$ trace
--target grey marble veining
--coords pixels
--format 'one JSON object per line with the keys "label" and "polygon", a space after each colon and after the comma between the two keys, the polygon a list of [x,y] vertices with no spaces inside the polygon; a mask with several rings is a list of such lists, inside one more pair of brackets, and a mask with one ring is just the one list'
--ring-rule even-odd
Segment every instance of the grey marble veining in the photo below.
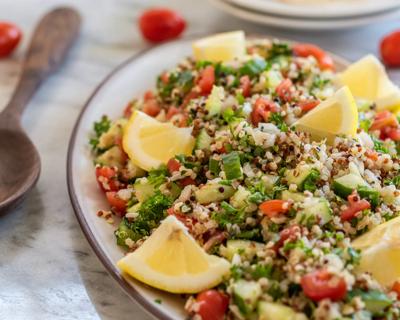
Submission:
{"label": "grey marble veining", "polygon": [[[107,273],[87,243],[74,216],[67,193],[65,174],[66,149],[72,127],[83,104],[97,85],[114,67],[139,50],[148,46],[140,39],[136,26],[136,18],[143,8],[155,5],[166,5],[180,10],[189,22],[188,34],[197,34],[219,30],[242,29],[249,31],[317,43],[349,59],[356,59],[369,52],[376,53],[378,41],[382,35],[396,27],[396,22],[347,31],[312,33],[280,30],[252,25],[217,11],[205,1],[185,0],[162,1],[146,0],[0,0],[0,19],[13,21],[22,27],[25,34],[23,44],[12,58],[0,61],[0,109],[4,106],[16,82],[22,57],[34,24],[45,11],[59,4],[68,4],[79,8],[84,18],[84,24],[81,36],[62,69],[45,84],[35,97],[24,115],[23,124],[38,147],[42,160],[42,173],[38,184],[20,207],[7,215],[0,217],[0,319],[72,319],[140,319],[147,320],[151,319],[137,304],[129,299]],[[391,76],[400,80],[400,72],[391,72]]]}

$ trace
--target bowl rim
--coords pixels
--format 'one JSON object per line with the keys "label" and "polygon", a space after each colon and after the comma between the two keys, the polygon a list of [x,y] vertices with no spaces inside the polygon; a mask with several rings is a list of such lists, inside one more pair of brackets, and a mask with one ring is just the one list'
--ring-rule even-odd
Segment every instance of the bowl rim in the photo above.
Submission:
{"label": "bowl rim", "polygon": [[[103,78],[90,95],[84,104],[76,120],[69,140],[66,161],[66,176],[68,192],[71,204],[81,229],[92,249],[107,271],[112,277],[122,288],[129,297],[135,300],[140,307],[149,314],[161,320],[176,320],[165,312],[153,306],[151,302],[142,295],[132,286],[124,278],[112,261],[108,259],[106,254],[96,239],[91,227],[85,217],[76,194],[73,184],[74,176],[72,170],[73,156],[75,152],[76,142],[78,133],[78,129],[84,115],[99,91],[104,88],[112,77],[131,63],[145,55],[158,45],[153,45],[139,51],[115,67],[108,75]],[[298,41],[289,40],[284,38],[269,36],[256,33],[246,35],[246,39],[267,39],[271,40],[275,39],[292,44],[298,43]],[[191,35],[173,41],[169,41],[161,44],[177,44],[182,41],[191,40],[209,35],[216,32]],[[332,53],[327,51],[332,57],[337,66],[344,67],[350,63],[345,59]]]}

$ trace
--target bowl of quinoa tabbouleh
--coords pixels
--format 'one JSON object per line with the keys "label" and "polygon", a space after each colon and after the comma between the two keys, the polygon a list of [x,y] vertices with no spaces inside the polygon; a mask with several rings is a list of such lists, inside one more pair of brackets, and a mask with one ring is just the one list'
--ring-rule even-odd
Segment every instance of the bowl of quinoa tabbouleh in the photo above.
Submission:
{"label": "bowl of quinoa tabbouleh", "polygon": [[232,32],[194,41],[182,40],[157,47],[129,61],[110,76],[89,101],[76,126],[70,145],[68,164],[68,179],[71,198],[81,226],[102,262],[127,292],[159,319],[192,319],[201,320],[246,319],[277,320],[310,319],[400,319],[400,269],[400,160],[400,128],[397,110],[400,106],[400,90],[389,80],[383,67],[375,57],[369,55],[350,66],[316,46],[260,37],[245,38],[243,32]]}

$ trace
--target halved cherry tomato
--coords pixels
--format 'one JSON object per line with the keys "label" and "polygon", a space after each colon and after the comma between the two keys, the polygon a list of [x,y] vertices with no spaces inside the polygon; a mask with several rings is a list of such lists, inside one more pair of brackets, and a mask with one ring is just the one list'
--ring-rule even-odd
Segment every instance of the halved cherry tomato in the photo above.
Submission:
{"label": "halved cherry tomato", "polygon": [[293,86],[293,84],[291,80],[287,78],[286,77],[276,88],[276,92],[278,96],[279,96],[281,100],[287,102],[291,101],[292,97],[293,97],[291,89]]}
{"label": "halved cherry tomato", "polygon": [[10,55],[14,50],[17,46],[21,40],[22,34],[21,30],[15,25],[11,23],[4,22],[0,22],[0,57],[6,57]]}
{"label": "halved cherry tomato", "polygon": [[110,192],[106,192],[106,197],[113,211],[119,214],[121,214],[125,213],[127,205],[127,202],[124,200],[118,197],[118,192],[114,191],[108,191]]}
{"label": "halved cherry tomato", "polygon": [[98,183],[100,187],[104,192],[109,191],[117,191],[123,187],[125,185],[118,180],[117,171],[113,168],[106,166],[99,167],[101,166],[97,167],[96,168],[96,176]]}
{"label": "halved cherry tomato", "polygon": [[277,251],[281,248],[285,241],[289,239],[289,240],[294,241],[297,239],[297,234],[300,234],[301,230],[301,228],[297,225],[293,225],[289,227],[282,230],[279,235],[280,235],[279,240],[275,243],[274,248],[275,251]]}
{"label": "halved cherry tomato", "polygon": [[179,161],[173,158],[171,158],[167,163],[167,168],[171,175],[174,172],[178,171],[180,169],[181,165]]}
{"label": "halved cherry tomato", "polygon": [[178,182],[181,187],[184,187],[188,185],[195,185],[195,180],[189,177],[186,177],[182,179]]}
{"label": "halved cherry tomato", "polygon": [[259,208],[262,212],[264,214],[271,218],[275,217],[277,216],[288,212],[290,208],[290,204],[288,202],[283,200],[276,199],[274,200],[268,200],[260,204]]}
{"label": "halved cherry tomato", "polygon": [[375,118],[370,128],[371,131],[380,130],[385,127],[396,127],[398,126],[398,122],[396,116],[391,112],[387,110],[386,110],[376,114]]}
{"label": "halved cherry tomato", "polygon": [[390,67],[400,67],[400,30],[396,30],[398,31],[393,32],[386,36],[385,36],[381,42],[380,47],[381,56],[385,64]]}
{"label": "halved cherry tomato", "polygon": [[395,292],[397,295],[397,299],[400,299],[400,281],[398,280],[394,282],[392,286],[391,291]]}
{"label": "halved cherry tomato", "polygon": [[174,106],[170,106],[168,109],[166,116],[166,117],[169,121],[174,115],[179,114],[181,110],[178,108]]}
{"label": "halved cherry tomato", "polygon": [[200,73],[200,75],[197,81],[197,83],[200,88],[201,94],[208,94],[210,93],[215,82],[215,71],[214,66],[210,65],[209,65],[203,69]]}
{"label": "halved cherry tomato", "polygon": [[303,101],[300,101],[298,104],[300,108],[301,108],[303,112],[307,112],[313,109],[317,106],[319,105],[320,101],[316,100],[307,100]]}
{"label": "halved cherry tomato", "polygon": [[255,102],[253,109],[250,116],[251,116],[251,121],[254,126],[258,126],[259,123],[268,121],[269,116],[270,112],[274,112],[278,111],[278,108],[274,102],[270,100],[263,98],[258,98]]}
{"label": "halved cherry tomato", "polygon": [[370,208],[371,207],[370,203],[366,200],[360,198],[356,190],[353,193],[348,196],[348,200],[349,204],[347,208],[348,209],[343,210],[340,215],[342,221],[348,221],[352,219],[356,216],[357,213]]}
{"label": "halved cherry tomato", "polygon": [[317,46],[312,44],[303,43],[299,43],[299,44],[294,45],[293,50],[294,54],[300,57],[305,57],[312,56],[316,59],[318,63],[320,68],[324,70],[329,69],[334,70],[335,68],[333,60],[331,56],[327,54],[324,50]]}
{"label": "halved cherry tomato", "polygon": [[199,306],[197,314],[200,315],[202,320],[223,320],[229,305],[229,297],[222,293],[216,290],[212,289],[213,290],[207,290],[197,295],[197,302]]}
{"label": "halved cherry tomato", "polygon": [[251,83],[250,79],[248,75],[247,75],[240,77],[240,89],[241,87],[243,97],[249,97],[251,92]]}
{"label": "halved cherry tomato", "polygon": [[169,9],[163,8],[154,8],[146,11],[140,16],[139,21],[139,26],[143,36],[147,40],[155,43],[164,41],[176,38],[183,32],[186,26],[186,22],[183,17],[176,12]]}
{"label": "halved cherry tomato", "polygon": [[345,297],[347,292],[347,288],[345,280],[341,277],[334,275],[330,273],[325,269],[321,269],[310,273],[303,276],[300,283],[305,295],[314,301],[319,301],[325,299],[331,299],[332,301],[336,301],[340,300]]}
{"label": "halved cherry tomato", "polygon": [[150,99],[146,101],[144,101],[143,106],[143,112],[152,117],[156,117],[160,112],[161,110],[161,106],[160,108],[159,104],[156,99]]}

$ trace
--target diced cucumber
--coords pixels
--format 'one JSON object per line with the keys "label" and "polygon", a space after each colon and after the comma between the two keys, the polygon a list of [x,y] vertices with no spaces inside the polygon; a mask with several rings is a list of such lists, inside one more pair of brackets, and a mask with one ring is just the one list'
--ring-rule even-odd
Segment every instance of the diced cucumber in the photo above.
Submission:
{"label": "diced cucumber", "polygon": [[195,191],[195,196],[197,201],[201,204],[205,204],[213,202],[217,202],[228,199],[232,196],[235,192],[234,188],[230,186],[218,184],[216,183],[210,183],[201,187],[199,190]]}
{"label": "diced cucumber", "polygon": [[169,191],[170,195],[174,200],[180,196],[182,190],[178,185],[177,183],[171,182],[170,185]]}
{"label": "diced cucumber", "polygon": [[281,72],[278,70],[270,70],[266,72],[265,71],[266,80],[266,84],[267,88],[274,90],[275,90],[278,85],[282,82],[283,78]]}
{"label": "diced cucumber", "polygon": [[287,190],[283,190],[281,194],[281,199],[286,201],[291,200],[292,200],[295,202],[303,202],[306,197],[305,198],[304,194],[296,192],[291,192]]}
{"label": "diced cucumber", "polygon": [[242,166],[241,168],[240,158],[238,153],[234,151],[227,154],[222,157],[223,167],[225,173],[226,179],[231,180],[235,179],[239,179],[243,177]]}
{"label": "diced cucumber", "polygon": [[229,260],[231,261],[234,255],[238,254],[245,257],[249,260],[253,259],[257,252],[258,251],[263,249],[265,245],[261,243],[247,240],[228,240],[225,248],[221,246],[220,253]]}
{"label": "diced cucumber", "polygon": [[348,297],[351,299],[357,296],[361,298],[365,304],[365,308],[369,311],[374,315],[381,315],[385,308],[391,305],[393,302],[387,295],[380,291],[376,290],[365,291],[356,289],[348,293]]}
{"label": "diced cucumber", "polygon": [[247,198],[251,195],[250,191],[246,190],[244,187],[240,186],[239,186],[238,190],[235,193],[230,200],[230,204],[237,209],[241,209],[247,206],[248,204]]}
{"label": "diced cucumber", "polygon": [[127,119],[125,119],[121,118],[113,123],[110,127],[109,130],[104,133],[100,136],[98,145],[97,146],[98,149],[107,149],[113,145],[115,144],[116,138],[122,136],[123,129],[127,122]]}
{"label": "diced cucumber", "polygon": [[300,165],[294,169],[290,169],[285,171],[285,177],[288,182],[288,184],[296,184],[299,191],[304,191],[305,189],[305,184],[307,181],[307,185],[315,185],[316,180],[319,176],[319,172],[314,168],[310,165],[306,164],[301,164],[303,165]]}
{"label": "diced cucumber", "polygon": [[305,320],[308,318],[304,314],[298,313],[291,308],[282,304],[273,302],[268,302],[262,301],[258,303],[257,311],[258,315],[258,320]]}
{"label": "diced cucumber", "polygon": [[219,176],[218,175],[221,170],[220,165],[220,161],[217,160],[210,157],[209,162],[209,169],[211,173],[215,176]]}
{"label": "diced cucumber", "polygon": [[240,280],[233,284],[233,298],[239,309],[244,315],[251,313],[255,308],[257,304],[257,300],[258,300],[262,293],[261,287],[259,283],[254,281]]}
{"label": "diced cucumber", "polygon": [[139,202],[143,202],[144,201],[153,195],[154,195],[155,191],[154,185],[150,184],[147,179],[148,178],[140,178],[135,181],[134,185],[135,195]]}
{"label": "diced cucumber", "polygon": [[128,179],[132,179],[145,176],[146,173],[147,172],[136,165],[130,160],[128,160],[124,171],[124,177],[126,177]]}
{"label": "diced cucumber", "polygon": [[96,158],[95,162],[99,164],[108,166],[122,168],[124,165],[125,160],[126,162],[126,158],[121,149],[119,146],[114,146],[109,149],[100,155]]}
{"label": "diced cucumber", "polygon": [[261,180],[263,183],[267,191],[271,191],[279,179],[279,176],[275,175],[263,175],[261,178]]}
{"label": "diced cucumber", "polygon": [[204,149],[209,150],[211,145],[212,139],[208,134],[206,130],[204,128],[202,128],[199,134],[196,138],[195,149]]}
{"label": "diced cucumber", "polygon": [[345,199],[355,190],[357,190],[361,198],[365,198],[369,199],[372,205],[375,206],[379,204],[379,191],[372,189],[369,185],[361,176],[354,173],[350,173],[346,175],[338,178],[334,180],[332,187],[335,193],[339,196]]}
{"label": "diced cucumber", "polygon": [[224,98],[225,94],[224,88],[223,87],[213,86],[212,90],[210,94],[207,99],[205,107],[208,112],[208,113],[207,117],[211,117],[221,113],[222,107],[222,102]]}
{"label": "diced cucumber", "polygon": [[295,220],[297,223],[306,225],[310,224],[314,224],[318,223],[319,225],[323,225],[331,221],[332,217],[332,210],[327,200],[322,198],[313,198],[306,202],[304,209],[300,210],[296,215]]}

